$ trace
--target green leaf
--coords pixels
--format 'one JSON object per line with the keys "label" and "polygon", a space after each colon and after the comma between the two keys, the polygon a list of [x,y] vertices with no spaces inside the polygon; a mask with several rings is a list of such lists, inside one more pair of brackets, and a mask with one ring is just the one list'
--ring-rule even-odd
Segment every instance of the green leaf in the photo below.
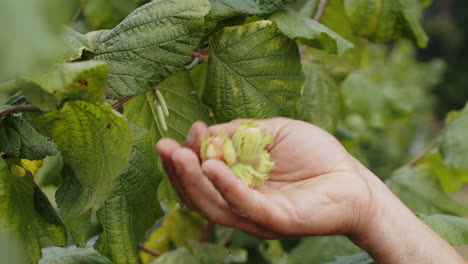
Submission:
{"label": "green leaf", "polygon": [[[67,62],[76,60],[81,58],[84,52],[87,51],[92,52],[91,44],[90,43],[86,36],[69,27],[65,27],[64,37],[65,41],[62,54],[62,61]],[[91,1],[87,3],[94,2],[95,1]]]}
{"label": "green leaf", "polygon": [[0,82],[12,79],[19,76],[29,74],[41,67],[52,63],[59,58],[57,51],[62,47],[63,43],[62,33],[63,29],[61,25],[67,22],[72,11],[73,6],[72,1],[52,0],[2,0],[0,3],[0,31],[3,37],[0,40],[0,76]]}
{"label": "green leaf", "polygon": [[315,48],[325,50],[332,54],[338,54],[342,55],[346,53],[347,50],[353,47],[353,44],[349,42],[327,27],[310,18],[301,15],[301,14],[290,11],[279,11],[271,16],[270,19],[276,23],[281,31],[287,36],[292,39],[298,40],[302,43]]}
{"label": "green leaf", "polygon": [[359,46],[359,44],[355,43],[355,37],[352,30],[348,17],[347,17],[343,2],[342,0],[329,0],[325,10],[320,20],[320,23],[326,26],[338,34],[343,38],[351,42],[357,44],[354,46]]}
{"label": "green leaf", "polygon": [[209,61],[207,82],[203,97],[204,102],[212,108],[218,122],[225,122],[239,117],[256,118],[266,118],[276,116],[289,116],[293,114],[300,96],[304,81],[297,44],[283,35],[272,21],[257,21],[245,25],[225,28],[214,35],[209,42],[212,56]]}
{"label": "green leaf", "polygon": [[[176,206],[177,207],[172,208],[165,218],[161,227],[157,229],[152,233],[144,244],[146,248],[154,250],[157,252],[162,253],[168,252],[172,246],[176,247],[181,247],[186,246],[189,241],[197,241],[201,236],[203,227],[205,222],[201,216],[194,212],[187,211]],[[147,263],[153,259],[154,257],[145,252],[141,252],[140,255],[143,263]]]}
{"label": "green leaf", "polygon": [[107,89],[108,72],[108,68],[105,63],[96,61],[79,62],[58,64],[44,72],[31,77],[27,82],[21,85],[24,90],[25,96],[30,103],[39,107],[44,111],[50,111],[58,109],[66,100],[81,100],[91,102],[102,102]]}
{"label": "green leaf", "polygon": [[378,79],[374,77],[374,73],[372,68],[364,68],[349,74],[342,84],[343,93],[346,106],[350,109],[363,117],[371,127],[378,127],[376,128],[384,127],[391,117],[391,111],[388,106],[385,96],[378,82]]}
{"label": "green leaf", "polygon": [[110,69],[110,76],[109,83],[111,97],[116,98],[145,93],[160,83],[166,78],[183,69],[184,64],[190,57],[192,52],[199,44],[204,35],[204,19],[211,7],[209,0],[193,0],[189,1],[169,0],[155,0],[137,9],[132,13],[120,24],[112,30],[90,35],[89,37],[93,38],[92,43],[97,43],[95,49],[96,59],[108,62]]}
{"label": "green leaf", "polygon": [[266,1],[250,0],[211,0],[212,5],[212,9],[209,16],[219,20],[227,19],[240,16],[247,17],[245,16],[264,15],[268,15],[282,8],[286,4],[293,2],[295,0],[270,0]]}
{"label": "green leaf", "polygon": [[40,243],[40,239],[44,236],[49,238],[55,245],[63,246],[66,245],[66,232],[60,220],[55,214],[54,210],[45,196],[39,188],[35,185],[32,175],[17,164],[9,164],[4,160],[0,158],[0,199],[3,203],[0,203],[0,232],[5,233],[21,242],[25,245],[30,256],[30,262],[36,262],[41,258]]}
{"label": "green leaf", "polygon": [[426,164],[431,167],[434,172],[437,176],[444,192],[453,192],[458,191],[462,187],[464,183],[468,183],[468,169],[451,169],[446,166],[443,161],[441,154],[437,151],[426,156],[417,163],[420,164]]}
{"label": "green leaf", "polygon": [[0,152],[2,152],[13,158],[19,158],[31,160],[39,160],[43,159],[47,156],[52,156],[58,153],[57,145],[49,138],[45,137],[38,132],[24,116],[8,116],[0,121]]}
{"label": "green leaf", "polygon": [[[164,131],[158,118],[155,103],[155,96],[153,91],[135,97],[124,105],[124,114],[131,122],[135,122],[136,125],[149,131],[151,138],[151,147],[154,147],[157,142],[163,137],[169,137],[174,139],[181,143],[183,143],[188,132],[194,122],[198,120],[202,120],[208,124],[212,123],[208,112],[202,104],[193,85],[188,72],[184,71],[169,78],[159,85],[157,88],[164,97],[169,110],[169,115],[165,117],[165,122],[169,130]],[[159,160],[159,154],[155,151],[151,154],[156,165]],[[174,193],[168,189],[163,190],[158,190],[158,194],[170,194]],[[159,196],[159,200],[172,199],[170,195],[166,197]],[[170,188],[170,184],[166,184],[167,187]]]}
{"label": "green leaf", "polygon": [[[130,121],[134,122],[140,127],[148,130],[152,138],[154,145],[161,137],[170,137],[176,140],[180,143],[183,143],[188,132],[194,122],[198,120],[202,120],[208,124],[212,123],[207,110],[202,104],[195,91],[190,77],[187,71],[183,71],[167,79],[155,88],[162,94],[169,109],[169,115],[165,117],[165,121],[169,130],[165,131],[162,128],[155,109],[155,96],[153,90],[143,95],[137,96],[124,104],[124,114]],[[155,162],[159,159],[155,158]],[[155,157],[158,157],[156,152]]]}
{"label": "green leaf", "polygon": [[184,247],[182,247],[170,252],[164,254],[154,260],[154,261],[150,262],[150,264],[176,264],[180,263],[189,264],[202,264]]}
{"label": "green leaf", "polygon": [[440,150],[442,155],[444,159],[444,163],[450,168],[455,168],[468,169],[468,165],[467,161],[468,157],[468,142],[465,135],[468,133],[468,110],[463,110],[457,117],[452,120],[444,130],[442,136],[440,146]]}
{"label": "green leaf", "polygon": [[[412,44],[406,41],[400,41],[394,47],[390,53],[384,46],[378,45],[370,45],[370,56],[371,60],[366,67],[351,73],[342,84],[344,99],[348,108],[362,116],[371,127],[388,129],[389,123],[397,117],[408,116],[416,112],[427,112],[432,105],[432,98],[428,96],[428,90],[433,88],[440,81],[444,71],[444,63],[439,60],[434,60],[428,63],[420,63],[416,58],[416,53]],[[425,100],[421,100],[424,96]]]}
{"label": "green leaf", "polygon": [[453,246],[460,246],[468,244],[468,219],[462,217],[458,217],[446,215],[430,215],[418,214],[418,217],[423,221],[443,238],[449,242]]}
{"label": "green leaf", "polygon": [[152,157],[154,151],[154,146],[147,131],[132,125],[135,140],[129,162],[129,166],[123,171],[112,194],[106,201],[103,206],[97,213],[99,221],[103,227],[103,231],[99,236],[99,238],[94,246],[97,250],[117,264],[124,263],[138,263],[138,256],[137,245],[143,238],[147,229],[149,229],[157,219],[163,215],[162,209],[159,204],[156,190],[161,179],[160,175]]}
{"label": "green leaf", "polygon": [[[58,145],[65,163],[71,166],[75,177],[70,180],[59,189],[57,195],[57,201],[66,225],[69,230],[76,228],[72,221],[80,223],[77,219],[90,209],[99,207],[112,191],[115,181],[126,167],[133,140],[131,131],[125,118],[113,110],[110,106],[102,104],[94,104],[82,101],[72,101],[66,103],[61,111],[48,113],[34,120],[39,125],[43,126],[49,135]],[[82,246],[85,241],[80,240],[76,234],[77,230],[73,236],[77,243]]]}
{"label": "green leaf", "polygon": [[91,247],[81,248],[74,246],[64,248],[56,247],[49,247],[42,250],[43,254],[43,258],[39,262],[39,264],[96,264],[113,264],[113,262],[108,259],[97,252]]}
{"label": "green leaf", "polygon": [[92,214],[91,210],[83,211],[87,204],[89,195],[92,195],[92,190],[83,186],[75,176],[72,169],[69,165],[65,165],[62,170],[62,177],[66,180],[55,193],[55,197],[57,205],[60,210],[60,214],[68,231],[71,235],[75,243],[80,247],[85,247],[88,238],[88,234],[91,227],[91,218]]}
{"label": "green leaf", "polygon": [[168,177],[164,177],[159,186],[157,192],[158,200],[163,203],[166,202],[171,201],[175,201],[180,202],[177,192],[174,190]]}
{"label": "green leaf", "polygon": [[306,76],[306,80],[303,94],[298,106],[298,115],[299,119],[312,123],[332,133],[336,130],[337,125],[340,115],[339,87],[335,80],[329,76],[326,72],[317,65],[304,60],[303,65],[304,72]]}
{"label": "green leaf", "polygon": [[270,262],[273,263],[282,263],[286,264],[288,261],[288,254],[283,248],[280,240],[267,240],[269,241],[265,241],[259,246],[259,250],[262,256]]}
{"label": "green leaf", "polygon": [[373,264],[375,263],[373,259],[367,253],[363,252],[364,253],[360,253],[349,256],[339,256],[335,257],[335,261],[326,263],[327,264]]}
{"label": "green leaf", "polygon": [[355,245],[344,236],[323,236],[321,237],[311,237],[303,239],[297,247],[291,251],[288,264],[317,263],[323,263],[327,261],[332,261],[334,258],[334,256],[341,255],[347,255],[356,253],[361,251],[361,249]]}
{"label": "green leaf", "polygon": [[22,264],[27,263],[28,258],[27,255],[22,249],[19,243],[18,243],[10,237],[3,235],[5,234],[0,234],[0,256],[1,254],[3,260],[7,260],[9,264]]}
{"label": "green leaf", "polygon": [[438,181],[434,171],[433,171],[430,166],[424,164],[414,167],[404,167],[395,171],[391,177],[387,180],[385,182],[388,186],[412,211],[427,214],[447,214],[459,216],[463,216],[468,213],[468,209],[454,200],[444,193]]}
{"label": "green leaf", "polygon": [[224,263],[225,259],[228,254],[228,250],[221,245],[206,243],[201,243],[193,241],[188,243],[187,247],[180,247],[173,251],[163,254],[159,257],[148,263],[153,264],[176,264],[180,263],[187,264],[203,264]]}
{"label": "green leaf", "polygon": [[344,2],[347,15],[356,34],[377,42],[383,42],[402,37],[406,37],[416,42],[419,47],[425,47],[428,42],[428,38],[418,21],[422,14],[422,8],[418,0],[388,0],[384,1],[378,0],[345,0]]}
{"label": "green leaf", "polygon": [[91,26],[93,30],[102,29],[109,29],[114,27],[120,22],[137,7],[138,0],[94,0],[92,1],[87,1],[84,6],[83,13],[86,19]]}
{"label": "green leaf", "polygon": [[189,247],[192,253],[198,261],[201,264],[224,263],[225,258],[228,254],[228,249],[221,245],[217,244],[206,243],[202,243],[194,241],[189,242]]}

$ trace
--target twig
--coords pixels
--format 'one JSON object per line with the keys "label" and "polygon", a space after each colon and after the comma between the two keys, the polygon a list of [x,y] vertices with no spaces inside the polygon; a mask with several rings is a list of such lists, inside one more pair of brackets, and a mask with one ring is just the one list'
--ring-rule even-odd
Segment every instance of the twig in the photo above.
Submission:
{"label": "twig", "polygon": [[80,5],[74,14],[69,24],[69,26],[72,26],[76,21],[79,16],[80,13],[83,8],[86,1],[87,0],[81,0],[80,3]]}
{"label": "twig", "polygon": [[204,62],[208,62],[208,57],[202,54],[203,53],[196,52],[192,52],[192,56],[195,57],[196,57],[204,61]]}
{"label": "twig", "polygon": [[303,59],[306,51],[307,50],[307,46],[305,45],[301,45],[303,46],[300,46],[299,50],[301,59]]}
{"label": "twig", "polygon": [[128,96],[126,97],[125,97],[119,101],[112,105],[112,108],[116,109],[116,108],[120,107],[120,106],[134,97],[135,96]]}
{"label": "twig", "polygon": [[315,19],[318,23],[320,21],[325,11],[327,5],[329,1],[330,0],[320,0],[319,6],[317,11],[314,17],[314,21]]}
{"label": "twig", "polygon": [[[39,111],[41,110],[37,107],[32,105],[18,105],[16,106],[12,106],[5,109],[4,111],[0,112],[0,118],[2,118],[8,115],[13,114],[18,112],[31,111]],[[134,97],[135,96],[128,96],[124,98],[116,103],[112,105],[112,108],[117,108]]]}
{"label": "twig", "polygon": [[211,51],[208,49],[204,47],[197,49],[197,51],[192,52],[191,57],[184,63],[189,63],[195,59],[195,58],[199,58],[201,60],[205,62],[208,62],[209,60],[210,59],[206,56],[205,55],[210,53]]}
{"label": "twig", "polygon": [[222,246],[226,246],[230,239],[234,231],[234,229],[233,228],[229,228],[222,240],[221,243]]}
{"label": "twig", "polygon": [[13,114],[18,112],[29,111],[37,111],[40,109],[32,105],[18,105],[16,106],[12,106],[5,109],[4,111],[0,112],[0,118],[2,118],[8,115]]}
{"label": "twig", "polygon": [[429,145],[425,147],[421,153],[419,154],[412,160],[406,164],[406,167],[410,167],[414,166],[414,165],[428,154],[429,154],[432,149],[439,144],[441,136],[437,136]]}
{"label": "twig", "polygon": [[199,242],[210,242],[212,239],[214,231],[214,225],[213,223],[208,221],[204,226],[202,232],[202,233],[199,239]]}
{"label": "twig", "polygon": [[[323,15],[328,4],[329,0],[320,0],[319,6],[317,12],[315,13],[314,20],[318,22],[320,21]],[[300,53],[301,59],[303,58],[305,53],[307,49],[307,47],[306,45],[302,45],[300,48]]]}
{"label": "twig", "polygon": [[147,248],[142,244],[138,244],[137,248],[153,256],[157,257],[161,255],[163,254],[158,252],[157,252],[153,250]]}

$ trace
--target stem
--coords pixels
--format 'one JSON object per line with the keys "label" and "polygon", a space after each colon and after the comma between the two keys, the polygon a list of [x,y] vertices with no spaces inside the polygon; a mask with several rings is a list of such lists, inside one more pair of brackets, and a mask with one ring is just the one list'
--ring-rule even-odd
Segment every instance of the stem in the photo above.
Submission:
{"label": "stem", "polygon": [[134,97],[135,96],[128,96],[126,97],[125,97],[119,101],[112,105],[112,108],[116,109],[116,108],[120,107],[120,106]]}
{"label": "stem", "polygon": [[[3,118],[11,114],[27,111],[39,111],[41,110],[37,107],[32,105],[18,105],[16,106],[12,106],[5,109],[4,111],[0,112],[0,118]],[[135,96],[127,96],[118,102],[112,105],[112,108],[117,108],[134,97]]]}
{"label": "stem", "polygon": [[314,21],[315,19],[318,23],[319,22],[323,15],[325,11],[327,5],[329,1],[330,0],[320,0],[319,6],[317,11],[314,17]]}
{"label": "stem", "polygon": [[72,26],[76,21],[83,8],[86,1],[87,0],[81,0],[80,2],[80,6],[78,8],[75,12],[69,24],[69,26]]}
{"label": "stem", "polygon": [[192,56],[195,57],[196,57],[202,60],[207,63],[209,59],[207,59],[209,58],[201,53],[197,52],[192,52]]}
{"label": "stem", "polygon": [[138,244],[137,248],[153,256],[157,257],[161,255],[163,254],[158,252],[157,252],[153,250],[147,248],[142,244]]}
{"label": "stem", "polygon": [[414,165],[428,154],[433,148],[439,144],[441,136],[437,136],[429,145],[425,147],[421,153],[419,154],[412,160],[406,164],[406,167],[410,167],[414,166]]}
{"label": "stem", "polygon": [[8,115],[13,114],[18,112],[29,111],[37,111],[40,109],[32,105],[16,105],[18,106],[13,106],[9,107],[0,113],[0,118],[6,117]]}
{"label": "stem", "polygon": [[[318,22],[320,21],[323,15],[328,4],[329,0],[320,0],[319,6],[317,11],[314,17],[314,20]],[[300,52],[301,58],[303,58],[306,51],[307,47],[306,45],[302,45],[300,48]]]}
{"label": "stem", "polygon": [[226,246],[230,239],[234,231],[234,229],[233,228],[229,228],[229,230],[228,230],[223,238],[222,242],[221,240],[221,245],[224,246]]}
{"label": "stem", "polygon": [[302,45],[299,49],[301,59],[303,59],[306,51],[307,50],[307,46],[306,45]]}

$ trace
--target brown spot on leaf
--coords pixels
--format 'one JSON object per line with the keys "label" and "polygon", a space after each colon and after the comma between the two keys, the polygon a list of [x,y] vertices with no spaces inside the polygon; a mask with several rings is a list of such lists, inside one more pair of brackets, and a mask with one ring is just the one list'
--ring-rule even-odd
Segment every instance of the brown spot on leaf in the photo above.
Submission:
{"label": "brown spot on leaf", "polygon": [[54,118],[54,121],[60,121],[64,119],[62,118],[57,117],[59,118]]}
{"label": "brown spot on leaf", "polygon": [[112,127],[112,126],[109,122],[106,127],[107,129],[111,129]]}

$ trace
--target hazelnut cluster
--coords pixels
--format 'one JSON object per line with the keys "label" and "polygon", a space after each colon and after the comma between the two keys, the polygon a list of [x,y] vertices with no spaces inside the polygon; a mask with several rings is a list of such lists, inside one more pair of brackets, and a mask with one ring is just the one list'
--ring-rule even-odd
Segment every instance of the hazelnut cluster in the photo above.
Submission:
{"label": "hazelnut cluster", "polygon": [[204,140],[201,147],[201,155],[202,161],[210,159],[216,159],[225,162],[228,166],[241,181],[251,187],[257,187],[262,185],[268,178],[268,173],[275,168],[275,162],[271,160],[269,152],[265,149],[267,145],[273,142],[274,137],[270,135],[266,135],[264,130],[252,123],[254,121],[244,121],[238,126],[231,140],[224,132]]}

